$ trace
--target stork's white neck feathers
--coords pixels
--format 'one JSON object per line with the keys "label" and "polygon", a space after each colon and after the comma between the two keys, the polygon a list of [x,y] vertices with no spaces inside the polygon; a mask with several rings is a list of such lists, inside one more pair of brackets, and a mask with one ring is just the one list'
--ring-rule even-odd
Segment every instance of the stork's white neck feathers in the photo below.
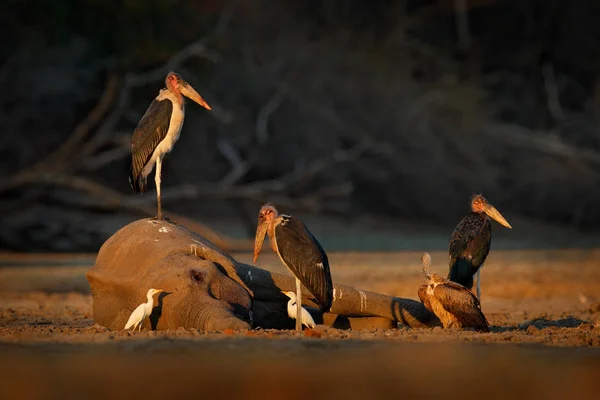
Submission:
{"label": "stork's white neck feathers", "polygon": [[180,93],[176,94],[169,90],[165,88],[164,88],[160,90],[159,95],[155,98],[159,101],[167,99],[170,99],[174,105],[179,105],[183,110],[184,108],[184,102],[183,97]]}

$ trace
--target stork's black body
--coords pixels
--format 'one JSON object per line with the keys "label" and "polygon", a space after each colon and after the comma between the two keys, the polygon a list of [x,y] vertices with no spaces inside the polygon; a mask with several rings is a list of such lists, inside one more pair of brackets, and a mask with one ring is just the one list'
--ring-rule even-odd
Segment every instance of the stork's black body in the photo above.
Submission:
{"label": "stork's black body", "polygon": [[486,215],[481,213],[470,212],[459,223],[452,234],[449,247],[449,272],[448,279],[471,289],[474,282],[474,275],[479,271],[490,251],[492,235],[491,224]]}
{"label": "stork's black body", "polygon": [[301,221],[291,216],[281,215],[281,221],[275,226],[274,233],[278,253],[282,261],[311,293],[315,298],[322,312],[326,312],[331,308],[333,300],[333,287],[327,255],[318,241]]}
{"label": "stork's black body", "polygon": [[[142,173],[145,167],[150,162],[154,152],[159,144],[166,138],[168,132],[174,106],[173,101],[169,98],[165,98],[161,100],[154,99],[140,121],[133,134],[131,143],[132,159],[130,170],[129,181],[134,191],[139,193],[143,193],[147,191],[147,176]],[[178,103],[175,107],[182,107]]]}
{"label": "stork's black body", "polygon": [[477,299],[481,302],[481,270],[490,250],[492,235],[490,217],[507,228],[513,229],[506,219],[481,195],[474,195],[471,200],[471,212],[461,220],[451,235],[449,246],[449,270],[448,279],[469,289],[473,288],[474,278],[477,274]]}

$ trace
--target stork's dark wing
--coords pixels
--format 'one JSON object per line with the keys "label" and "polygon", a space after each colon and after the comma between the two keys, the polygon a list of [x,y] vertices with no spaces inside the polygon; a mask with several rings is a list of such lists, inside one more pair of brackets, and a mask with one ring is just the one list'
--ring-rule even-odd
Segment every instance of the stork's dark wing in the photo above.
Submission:
{"label": "stork's dark wing", "polygon": [[130,178],[133,189],[136,189],[135,185],[144,167],[150,159],[156,147],[166,136],[168,132],[173,106],[172,102],[169,98],[161,100],[154,99],[137,126],[133,134],[131,144],[132,159],[130,173]]}
{"label": "stork's dark wing", "polygon": [[461,284],[466,287],[471,288],[473,285],[473,276],[481,266],[485,260],[489,252],[491,244],[491,224],[487,218],[474,212],[471,212],[461,220],[451,235],[449,247],[449,272],[448,279]]}
{"label": "stork's dark wing", "polygon": [[448,281],[445,283],[437,285],[434,289],[434,295],[447,312],[451,313],[461,322],[463,327],[470,327],[480,331],[489,332],[489,324],[480,307],[480,303],[470,290],[463,286],[453,282]]}
{"label": "stork's dark wing", "polygon": [[317,240],[301,221],[293,217],[285,216],[275,228],[275,236],[279,253],[283,261],[294,274],[313,295],[319,304],[322,311],[327,312],[331,307],[333,300],[333,287],[327,255]]}

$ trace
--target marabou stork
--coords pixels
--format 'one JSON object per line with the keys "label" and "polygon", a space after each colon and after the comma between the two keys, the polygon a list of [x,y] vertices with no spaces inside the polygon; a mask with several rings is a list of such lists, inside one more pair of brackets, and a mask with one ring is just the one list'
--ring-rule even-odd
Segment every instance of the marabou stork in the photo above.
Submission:
{"label": "marabou stork", "polygon": [[490,217],[507,228],[513,229],[506,219],[479,193],[471,198],[471,207],[472,211],[463,218],[456,227],[451,236],[449,244],[449,270],[448,279],[472,290],[475,275],[477,275],[477,299],[481,301],[480,273],[483,264],[489,252],[491,244],[492,232]]}
{"label": "marabou stork", "polygon": [[[268,234],[273,251],[278,254],[283,264],[287,266],[296,278],[296,315],[302,315],[301,287],[302,283],[314,296],[322,312],[327,312],[331,308],[333,300],[333,287],[327,255],[317,240],[300,219],[285,215],[280,215],[275,207],[270,204],[264,204],[259,211],[255,241],[253,262],[255,263],[261,250],[266,235]],[[301,318],[296,318],[296,330],[301,332],[302,328]]]}
{"label": "marabou stork", "polygon": [[161,196],[160,186],[161,182],[161,166],[163,157],[172,150],[179,137],[185,116],[183,95],[189,98],[210,111],[211,108],[192,86],[185,81],[180,75],[174,72],[170,72],[165,79],[166,88],[161,89],[158,95],[152,102],[137,126],[133,134],[131,144],[132,160],[130,168],[129,182],[135,192],[144,193],[147,189],[147,178],[156,164],[155,180],[157,195],[157,204],[158,208],[157,219],[162,219]]}
{"label": "marabou stork", "polygon": [[421,257],[423,275],[426,280],[427,284],[419,287],[418,294],[421,301],[429,311],[435,314],[440,320],[445,328],[474,328],[479,331],[489,332],[489,324],[481,310],[479,301],[469,289],[457,283],[448,280],[436,273],[430,274],[429,270],[431,262],[431,258],[429,253],[424,253]]}

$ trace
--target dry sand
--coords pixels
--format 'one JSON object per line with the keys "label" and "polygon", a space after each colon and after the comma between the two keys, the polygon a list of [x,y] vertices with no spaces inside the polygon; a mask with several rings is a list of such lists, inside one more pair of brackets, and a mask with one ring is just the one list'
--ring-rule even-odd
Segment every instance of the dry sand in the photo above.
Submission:
{"label": "dry sand", "polygon": [[[94,255],[64,260],[0,255],[0,399],[27,398],[79,398],[151,395],[172,398],[187,394],[202,398],[281,397],[377,398],[416,393],[426,396],[505,398],[509,396],[536,398],[595,396],[600,385],[600,250],[513,251],[492,251],[482,273],[482,307],[493,328],[489,334],[455,330],[401,328],[397,330],[347,331],[318,327],[311,334],[257,329],[249,332],[202,333],[184,330],[135,333],[108,330],[93,323],[92,301],[84,274]],[[388,253],[330,253],[334,281],[368,290],[415,299],[420,283],[419,252]],[[264,253],[258,266],[286,273],[273,254]],[[434,271],[444,273],[447,268],[445,252],[432,252]],[[236,254],[239,261],[250,262],[251,254]]]}

